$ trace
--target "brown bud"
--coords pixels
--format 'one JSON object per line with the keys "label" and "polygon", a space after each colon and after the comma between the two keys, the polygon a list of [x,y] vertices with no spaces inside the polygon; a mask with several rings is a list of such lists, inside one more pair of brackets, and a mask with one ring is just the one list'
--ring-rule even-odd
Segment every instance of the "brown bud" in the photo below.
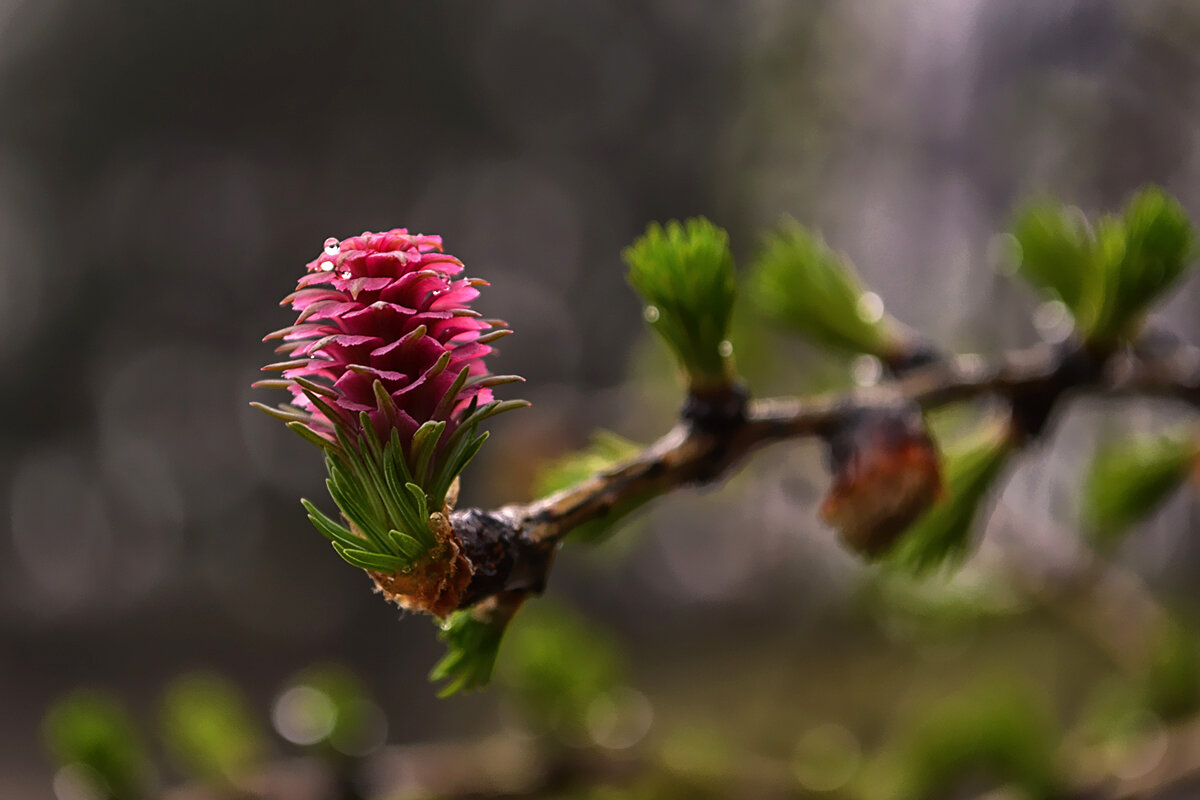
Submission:
{"label": "brown bud", "polygon": [[841,539],[854,550],[870,557],[882,555],[911,524],[937,500],[943,491],[938,452],[925,429],[919,408],[905,406],[892,409],[867,409],[853,411],[828,439],[833,483],[820,509],[821,517],[839,531]]}

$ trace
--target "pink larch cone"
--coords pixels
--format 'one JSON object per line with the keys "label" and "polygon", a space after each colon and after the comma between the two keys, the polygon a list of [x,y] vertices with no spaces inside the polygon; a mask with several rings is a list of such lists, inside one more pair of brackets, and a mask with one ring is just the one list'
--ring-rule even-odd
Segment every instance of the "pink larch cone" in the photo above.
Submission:
{"label": "pink larch cone", "polygon": [[[448,438],[473,398],[480,405],[493,399],[488,386],[468,380],[452,397],[446,397],[463,368],[470,378],[487,374],[482,358],[492,351],[487,343],[509,332],[500,321],[483,319],[467,305],[478,296],[479,279],[452,279],[463,271],[461,260],[441,252],[441,237],[410,234],[403,227],[385,233],[367,233],[341,241],[327,239],[324,253],[307,265],[308,273],[300,279],[296,291],[283,300],[300,314],[295,324],[268,336],[286,342],[279,350],[294,359],[281,365],[296,405],[311,414],[310,428],[333,442],[336,421],[358,429],[360,412],[366,412],[384,440],[390,427],[398,429],[407,453],[414,433],[424,421],[446,420]],[[308,396],[299,378],[330,387],[329,404],[343,419],[331,420]],[[393,418],[379,409],[373,386],[378,380],[397,409]]]}
{"label": "pink larch cone", "polygon": [[263,368],[282,372],[282,379],[261,381],[257,385],[290,390],[293,404],[273,409],[255,403],[327,451],[331,490],[347,525],[333,521],[305,500],[311,520],[344,559],[369,571],[387,595],[401,604],[443,615],[453,609],[472,569],[461,556],[446,516],[453,502],[451,484],[485,439],[474,430],[484,417],[525,404],[521,401],[495,402],[490,386],[520,378],[488,374],[482,359],[493,351],[488,343],[509,332],[502,321],[485,319],[469,308],[484,280],[458,278],[463,263],[441,251],[441,237],[410,234],[403,228],[341,240],[331,239],[284,302],[300,313],[295,323],[264,338],[284,340],[277,350],[289,359]]}

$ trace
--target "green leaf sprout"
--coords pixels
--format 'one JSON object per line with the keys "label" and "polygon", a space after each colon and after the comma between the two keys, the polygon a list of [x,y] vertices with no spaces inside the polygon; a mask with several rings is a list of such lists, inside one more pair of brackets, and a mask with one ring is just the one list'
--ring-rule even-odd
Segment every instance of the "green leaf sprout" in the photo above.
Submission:
{"label": "green leaf sprout", "polygon": [[1013,233],[1022,250],[1018,272],[1038,289],[1063,302],[1074,316],[1077,328],[1085,340],[1107,346],[1134,335],[1148,308],[1178,282],[1196,255],[1195,231],[1179,203],[1156,187],[1145,188],[1130,201],[1121,217],[1103,217],[1091,228],[1081,214],[1044,201],[1025,210],[1014,224]]}
{"label": "green leaf sprout", "polygon": [[646,319],[665,341],[687,373],[694,391],[716,391],[731,386],[735,375],[728,335],[729,324],[736,293],[736,282],[727,233],[706,219],[696,217],[685,222],[671,221],[665,227],[654,224],[622,254],[629,268],[628,280],[646,303]]}
{"label": "green leaf sprout", "polygon": [[898,324],[884,313],[881,299],[864,288],[849,259],[829,248],[821,236],[787,219],[778,230],[768,236],[753,266],[749,289],[754,304],[776,322],[801,334],[820,346],[836,350],[874,355],[885,360],[895,355],[901,346],[896,330]]}
{"label": "green leaf sprout", "polygon": [[442,625],[439,640],[446,645],[447,653],[432,669],[428,678],[434,682],[445,682],[438,695],[445,698],[460,692],[467,692],[486,686],[491,680],[500,644],[507,627],[520,604],[498,603],[455,612],[448,617]]}
{"label": "green leaf sprout", "polygon": [[944,454],[946,496],[921,517],[904,533],[886,561],[895,566],[914,573],[922,573],[948,562],[960,560],[966,552],[974,523],[980,507],[1014,447],[1013,435],[1008,423],[997,423],[986,426],[969,438],[946,450]]}
{"label": "green leaf sprout", "polygon": [[1153,513],[1188,477],[1200,458],[1200,439],[1194,431],[1179,431],[1150,438],[1135,438],[1107,443],[1097,450],[1083,489],[1083,511],[1086,528],[1095,542],[1106,547],[1117,545],[1131,526]]}

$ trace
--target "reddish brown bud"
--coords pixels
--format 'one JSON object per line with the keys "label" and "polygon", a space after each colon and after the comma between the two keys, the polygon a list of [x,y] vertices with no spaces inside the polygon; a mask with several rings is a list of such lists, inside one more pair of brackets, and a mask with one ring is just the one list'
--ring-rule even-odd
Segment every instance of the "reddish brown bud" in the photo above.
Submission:
{"label": "reddish brown bud", "polygon": [[919,409],[905,406],[892,409],[868,409],[851,412],[828,440],[830,468],[835,479],[820,509],[821,517],[839,532],[841,539],[854,550],[870,557],[882,555],[912,523],[938,499],[943,490],[938,452],[925,429]]}

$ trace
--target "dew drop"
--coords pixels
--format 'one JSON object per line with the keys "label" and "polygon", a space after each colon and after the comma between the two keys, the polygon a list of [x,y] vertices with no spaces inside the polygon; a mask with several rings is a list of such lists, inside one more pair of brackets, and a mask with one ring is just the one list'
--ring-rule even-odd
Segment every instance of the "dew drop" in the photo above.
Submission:
{"label": "dew drop", "polygon": [[874,324],[882,320],[884,313],[884,305],[882,300],[879,295],[873,292],[865,292],[860,297],[857,303],[856,311],[861,320],[869,324]]}
{"label": "dew drop", "polygon": [[876,385],[883,376],[883,364],[877,357],[867,354],[862,354],[854,358],[851,365],[851,374],[854,381],[859,387],[870,387]]}
{"label": "dew drop", "polygon": [[334,237],[330,237],[324,241],[324,251],[327,256],[335,256],[339,254],[340,250],[340,242]]}
{"label": "dew drop", "polygon": [[349,280],[352,276],[351,271],[345,270],[340,273],[340,277],[344,280]]}
{"label": "dew drop", "polygon": [[329,272],[333,271],[334,267],[334,263],[331,261],[325,261],[320,266],[321,271]]}
{"label": "dew drop", "polygon": [[654,709],[646,696],[634,689],[626,687],[618,687],[594,699],[588,707],[586,713],[586,725],[592,741],[604,748],[619,750],[630,748],[642,740],[652,727],[654,716]]}
{"label": "dew drop", "polygon": [[643,311],[643,317],[646,322],[653,323],[657,321],[660,317],[660,311],[655,305],[647,305]]}
{"label": "dew drop", "polygon": [[731,357],[734,351],[732,343],[728,340],[722,340],[718,346],[718,354],[725,359]]}
{"label": "dew drop", "polygon": [[1070,312],[1061,300],[1051,300],[1041,304],[1036,310],[1033,316],[1033,324],[1045,342],[1053,344],[1061,343],[1069,337],[1072,331],[1073,323]]}
{"label": "dew drop", "polygon": [[277,699],[272,709],[272,721],[277,732],[290,742],[302,745],[311,745],[324,740],[332,733],[336,722],[337,710],[326,693],[306,685],[299,685],[288,689]]}
{"label": "dew drop", "polygon": [[981,354],[963,354],[958,359],[959,370],[970,376],[976,377],[980,377],[987,367],[987,361]]}

